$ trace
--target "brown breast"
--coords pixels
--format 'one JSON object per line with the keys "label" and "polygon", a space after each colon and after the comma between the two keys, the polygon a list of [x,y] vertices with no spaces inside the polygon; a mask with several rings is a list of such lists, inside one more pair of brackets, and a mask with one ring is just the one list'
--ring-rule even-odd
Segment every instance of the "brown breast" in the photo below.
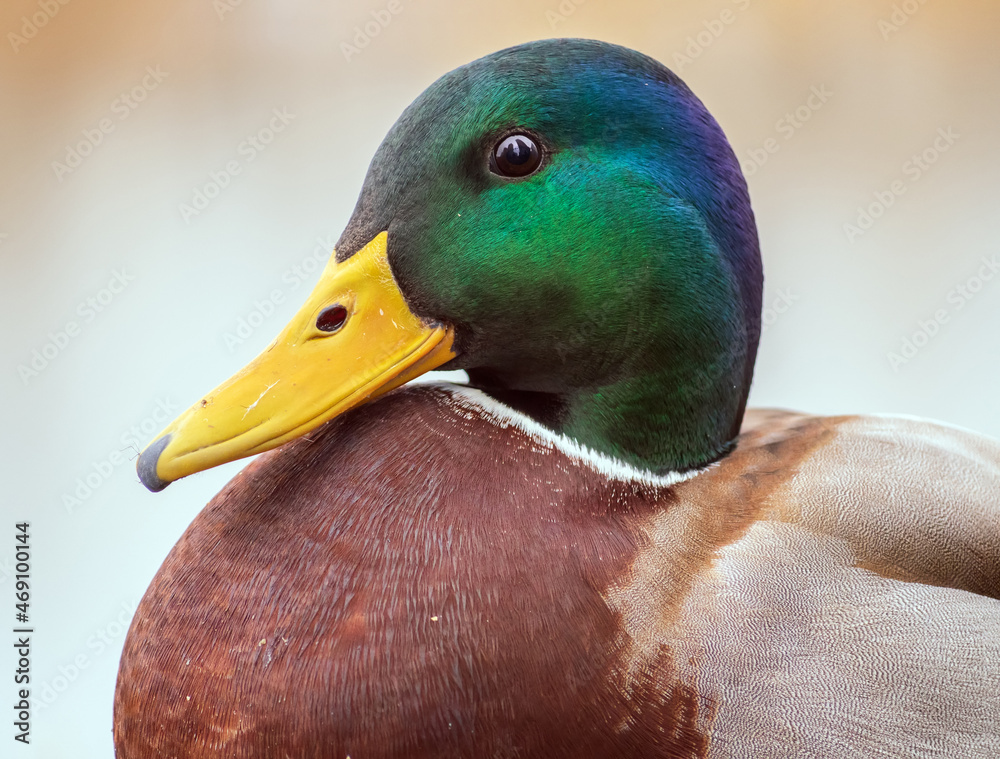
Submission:
{"label": "brown breast", "polygon": [[406,389],[336,420],[317,433],[262,457],[237,476],[197,517],[162,565],[137,611],[122,657],[115,703],[115,741],[118,759],[153,757],[492,757],[703,756],[706,751],[712,698],[673,681],[670,649],[663,647],[640,677],[622,671],[623,625],[601,594],[626,574],[648,539],[646,527],[653,516],[673,506],[670,490],[611,481],[514,427],[500,428],[484,415],[459,406],[440,388]]}

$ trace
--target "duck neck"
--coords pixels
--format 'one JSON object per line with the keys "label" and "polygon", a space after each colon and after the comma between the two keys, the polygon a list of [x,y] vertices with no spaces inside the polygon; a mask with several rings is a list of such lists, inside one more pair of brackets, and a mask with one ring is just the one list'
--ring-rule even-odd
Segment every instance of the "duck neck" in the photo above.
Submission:
{"label": "duck neck", "polygon": [[694,376],[689,372],[681,383],[677,369],[665,368],[656,373],[624,379],[596,388],[559,393],[514,390],[503,386],[489,371],[469,371],[471,384],[498,400],[554,431],[572,438],[586,447],[626,463],[633,467],[660,475],[670,472],[683,472],[702,467],[720,458],[730,450],[738,433],[745,405],[745,393],[741,393],[742,379],[737,380],[728,372],[699,371]]}

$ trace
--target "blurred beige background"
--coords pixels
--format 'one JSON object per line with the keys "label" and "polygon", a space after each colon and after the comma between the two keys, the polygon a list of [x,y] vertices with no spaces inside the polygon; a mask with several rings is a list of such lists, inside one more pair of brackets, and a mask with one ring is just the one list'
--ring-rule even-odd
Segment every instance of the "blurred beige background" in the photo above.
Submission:
{"label": "blurred beige background", "polygon": [[[1000,47],[1000,4],[983,0],[845,0],[836,4],[771,0],[692,2],[369,0],[346,3],[264,0],[169,0],[149,5],[116,0],[7,0],[0,10],[0,254],[3,264],[2,479],[9,491],[0,501],[0,616],[4,630],[13,626],[13,522],[31,520],[33,537],[33,718],[31,746],[14,745],[10,723],[0,740],[4,757],[111,757],[111,701],[118,658],[131,612],[162,559],[201,506],[243,465],[238,463],[182,481],[155,497],[140,487],[129,459],[167,420],[264,348],[307,293],[351,211],[370,156],[402,108],[436,77],[458,65],[507,45],[550,36],[596,37],[642,50],[679,72],[719,119],[749,174],[767,272],[766,324],[751,402],[823,413],[906,412],[1000,435],[1000,214]],[[5,635],[0,644],[4,704],[14,696],[10,675],[15,665]],[[196,203],[196,189],[216,196]]]}

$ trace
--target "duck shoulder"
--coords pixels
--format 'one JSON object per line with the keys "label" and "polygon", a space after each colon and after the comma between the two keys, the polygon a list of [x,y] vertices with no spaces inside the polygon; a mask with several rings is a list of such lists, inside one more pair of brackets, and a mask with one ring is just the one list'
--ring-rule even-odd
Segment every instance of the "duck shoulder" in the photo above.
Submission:
{"label": "duck shoulder", "polygon": [[[621,668],[638,674],[650,667],[660,646],[670,648],[679,681],[712,698],[710,756],[995,756],[1000,747],[1000,463],[1000,445],[982,436],[931,422],[901,417],[816,417],[768,410],[748,412],[736,451],[700,475],[675,487],[677,507],[654,518],[647,549],[634,561],[631,574],[605,595],[621,613],[628,643]],[[656,578],[681,546],[705,546],[697,560],[685,563],[682,600],[664,595]],[[712,540],[704,516],[714,506],[730,536]]]}
{"label": "duck shoulder", "polygon": [[846,542],[855,554],[858,567],[888,578],[965,590],[995,599],[1000,597],[1000,443],[985,436],[953,426],[906,416],[873,416],[811,417],[771,410],[752,410],[744,421],[741,448],[764,460],[774,455],[774,464],[785,471],[785,482],[766,495],[769,518],[797,524],[812,532]]}

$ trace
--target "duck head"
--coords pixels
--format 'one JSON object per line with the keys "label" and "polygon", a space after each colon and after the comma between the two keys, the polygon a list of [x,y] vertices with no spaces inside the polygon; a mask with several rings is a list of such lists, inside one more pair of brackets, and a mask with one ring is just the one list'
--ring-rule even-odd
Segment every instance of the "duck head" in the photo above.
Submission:
{"label": "duck head", "polygon": [[444,75],[405,110],[373,157],[356,208],[317,287],[289,325],[257,359],[174,421],[142,454],[137,465],[142,482],[153,491],[191,473],[279,446],[433,368],[466,369],[473,386],[598,452],[655,474],[699,468],[724,454],[738,433],[752,374],[759,333],[762,279],[757,233],[743,175],[721,128],[683,82],[655,60],[631,50],[597,41],[562,39],[530,43],[492,54]]}

